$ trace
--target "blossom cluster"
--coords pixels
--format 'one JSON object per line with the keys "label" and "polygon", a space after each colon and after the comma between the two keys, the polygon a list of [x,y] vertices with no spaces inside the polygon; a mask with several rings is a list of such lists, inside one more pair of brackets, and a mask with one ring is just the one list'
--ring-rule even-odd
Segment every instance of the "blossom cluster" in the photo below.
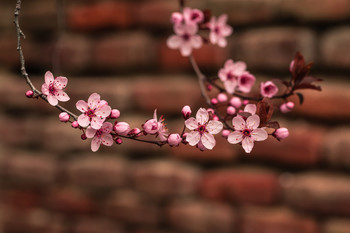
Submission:
{"label": "blossom cluster", "polygon": [[[274,110],[274,99],[282,99],[282,103],[278,103],[279,109],[283,114],[292,111],[295,104],[287,99],[293,95],[298,95],[301,104],[304,96],[296,90],[305,89],[322,90],[312,83],[320,80],[308,75],[312,64],[305,64],[303,56],[298,52],[290,64],[291,79],[287,81],[280,81],[284,87],[284,92],[272,81],[261,82],[259,86],[259,92],[248,96],[256,82],[256,77],[247,70],[246,62],[228,59],[218,71],[216,76],[210,78],[205,76],[200,72],[198,67],[194,67],[196,74],[200,73],[204,77],[198,77],[201,84],[206,85],[206,90],[201,89],[202,94],[206,99],[208,104],[206,108],[199,108],[193,118],[191,107],[187,105],[182,108],[181,112],[184,126],[182,132],[172,132],[167,128],[164,115],[158,117],[156,108],[152,117],[138,127],[131,127],[128,122],[119,120],[121,114],[118,109],[112,109],[106,100],[102,100],[98,93],[92,93],[86,101],[80,100],[75,103],[81,115],[77,116],[67,111],[62,111],[59,115],[59,120],[63,122],[71,122],[72,127],[82,131],[82,140],[91,139],[91,150],[95,152],[99,149],[101,145],[110,146],[123,143],[123,138],[142,142],[155,144],[159,146],[168,145],[172,147],[180,146],[180,144],[194,146],[201,150],[212,150],[216,144],[215,134],[220,134],[231,144],[240,144],[246,153],[251,153],[255,142],[266,140],[269,135],[279,140],[286,138],[289,134],[288,128],[280,127],[279,122],[271,120]],[[233,30],[227,23],[227,15],[222,15],[217,18],[201,10],[184,7],[181,12],[174,12],[171,16],[171,20],[175,34],[170,36],[167,41],[168,48],[179,49],[181,54],[186,57],[192,56],[193,49],[199,49],[206,41],[224,48],[227,44],[226,37],[232,34]],[[68,81],[66,77],[59,76],[55,78],[49,70],[45,75],[44,82],[40,93],[36,96],[32,90],[27,91],[26,96],[31,97],[40,96],[53,106],[57,106],[59,102],[65,102],[71,99],[65,91]],[[200,30],[209,32],[208,36],[200,34]]]}

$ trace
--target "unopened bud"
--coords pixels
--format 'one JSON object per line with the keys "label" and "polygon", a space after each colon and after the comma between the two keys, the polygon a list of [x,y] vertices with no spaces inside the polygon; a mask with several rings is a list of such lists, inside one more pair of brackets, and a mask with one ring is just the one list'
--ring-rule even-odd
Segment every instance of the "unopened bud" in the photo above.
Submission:
{"label": "unopened bud", "polygon": [[230,131],[226,129],[222,131],[222,136],[225,138],[227,138],[230,133]]}
{"label": "unopened bud", "polygon": [[211,104],[215,105],[218,104],[218,99],[214,98],[211,99]]}
{"label": "unopened bud", "polygon": [[130,128],[129,124],[125,122],[119,122],[114,125],[114,131],[118,134],[123,136],[127,136],[131,129]]}
{"label": "unopened bud", "polygon": [[236,114],[236,109],[232,106],[228,106],[227,109],[227,114],[232,116],[232,115]]}
{"label": "unopened bud", "polygon": [[227,95],[224,93],[219,93],[217,97],[218,102],[226,102],[228,99]]}
{"label": "unopened bud", "polygon": [[120,111],[117,109],[112,109],[111,111],[110,118],[115,119],[119,118],[120,116]]}
{"label": "unopened bud", "polygon": [[281,140],[288,137],[289,136],[289,132],[287,128],[279,128],[272,134],[279,140]]}
{"label": "unopened bud", "polygon": [[29,90],[25,93],[26,97],[31,98],[33,97],[34,93],[32,90]]}
{"label": "unopened bud", "polygon": [[71,125],[72,125],[73,128],[78,128],[79,126],[78,122],[77,121],[73,121]]}
{"label": "unopened bud", "polygon": [[114,141],[117,142],[115,143],[119,145],[122,144],[123,140],[121,138],[117,137]]}
{"label": "unopened bud", "polygon": [[81,136],[82,141],[83,140],[86,140],[87,138],[86,134],[84,132]]}
{"label": "unopened bud", "polygon": [[190,106],[187,105],[183,107],[182,110],[182,114],[185,120],[187,120],[190,116],[192,112]]}
{"label": "unopened bud", "polygon": [[288,103],[283,103],[280,107],[280,111],[283,113],[287,113],[293,110],[293,109],[295,105],[293,102],[286,102]]}
{"label": "unopened bud", "polygon": [[241,99],[237,97],[232,97],[230,100],[230,105],[238,109],[239,108],[241,107],[242,103]]}
{"label": "unopened bud", "polygon": [[168,140],[168,144],[171,146],[177,146],[181,143],[182,139],[179,134],[175,133],[177,134],[170,134],[167,140]]}
{"label": "unopened bud", "polygon": [[208,91],[211,91],[213,87],[211,84],[209,84],[206,86]]}
{"label": "unopened bud", "polygon": [[141,131],[139,128],[135,128],[131,130],[128,134],[128,135],[133,136],[140,136],[138,135],[142,132]]}
{"label": "unopened bud", "polygon": [[216,121],[219,121],[219,117],[217,115],[213,115],[212,119]]}
{"label": "unopened bud", "polygon": [[68,113],[64,112],[63,112],[59,114],[59,120],[62,122],[68,122],[70,118],[70,115]]}

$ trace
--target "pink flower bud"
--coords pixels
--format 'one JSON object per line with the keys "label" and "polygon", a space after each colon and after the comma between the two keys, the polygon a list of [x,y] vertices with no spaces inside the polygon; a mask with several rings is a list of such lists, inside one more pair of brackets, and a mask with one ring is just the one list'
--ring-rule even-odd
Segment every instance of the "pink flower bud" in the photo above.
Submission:
{"label": "pink flower bud", "polygon": [[114,141],[117,142],[115,143],[119,145],[122,144],[123,140],[121,138],[117,137]]}
{"label": "pink flower bud", "polygon": [[156,120],[158,119],[151,119],[149,120],[148,120],[144,123],[142,127],[143,127],[144,131],[148,134],[155,134],[159,131],[161,124],[161,123]]}
{"label": "pink flower bud", "polygon": [[118,109],[115,109],[111,110],[110,118],[115,119],[119,118],[120,116],[120,111]]}
{"label": "pink flower bud", "polygon": [[217,97],[218,101],[221,102],[226,102],[228,99],[227,95],[224,93],[219,93]]}
{"label": "pink flower bud", "polygon": [[208,108],[207,111],[209,114],[214,114],[215,113],[214,109],[210,108]]}
{"label": "pink flower bud", "polygon": [[213,86],[210,84],[207,85],[207,90],[210,91],[212,90]]}
{"label": "pink flower bud", "polygon": [[34,93],[32,90],[29,90],[25,93],[26,97],[31,98],[33,97]]}
{"label": "pink flower bud", "polygon": [[248,100],[244,100],[243,103],[243,105],[245,105],[249,104],[249,101]]}
{"label": "pink flower bud", "polygon": [[230,131],[225,129],[225,130],[222,131],[222,136],[226,138],[227,138],[230,133]]}
{"label": "pink flower bud", "polygon": [[232,106],[228,106],[227,109],[227,114],[230,115],[234,115],[236,113],[236,109]]}
{"label": "pink flower bud", "polygon": [[232,97],[230,100],[230,105],[236,108],[240,108],[242,104],[242,102],[240,98],[236,97]]}
{"label": "pink flower bud", "polygon": [[79,127],[79,123],[77,121],[73,121],[71,125],[72,125],[73,128],[78,128]]}
{"label": "pink flower bud", "polygon": [[64,112],[63,112],[59,114],[59,120],[62,122],[68,122],[70,118],[70,115],[68,113]]}
{"label": "pink flower bud", "polygon": [[139,135],[141,132],[142,131],[138,128],[133,128],[128,134],[131,136],[139,136]]}
{"label": "pink flower bud", "polygon": [[214,98],[212,98],[211,101],[212,104],[214,105],[218,104],[218,99]]}
{"label": "pink flower bud", "polygon": [[185,120],[187,120],[190,116],[192,112],[190,106],[187,105],[183,107],[182,110],[182,114]]}
{"label": "pink flower bud", "polygon": [[287,128],[280,128],[276,130],[275,131],[273,134],[278,140],[281,140],[288,137],[289,136],[289,132]]}
{"label": "pink flower bud", "polygon": [[125,122],[118,122],[118,123],[114,125],[114,131],[118,134],[123,136],[127,136],[131,129],[130,128],[129,124]]}
{"label": "pink flower bud", "polygon": [[295,106],[293,102],[286,102],[288,103],[283,103],[280,107],[280,111],[283,113],[287,113],[293,110],[294,106]]}
{"label": "pink flower bud", "polygon": [[264,82],[263,81],[260,85],[260,91],[262,96],[265,97],[271,98],[272,97],[276,95],[278,91],[278,87],[271,81]]}
{"label": "pink flower bud", "polygon": [[177,134],[170,134],[167,140],[168,140],[168,144],[171,146],[177,146],[181,143],[182,139],[179,134],[175,133]]}
{"label": "pink flower bud", "polygon": [[172,13],[171,17],[171,21],[173,24],[177,24],[181,23],[183,19],[183,15],[182,14],[178,12],[173,12],[175,13]]}
{"label": "pink flower bud", "polygon": [[220,120],[218,116],[217,115],[213,115],[212,119],[216,121],[219,121]]}
{"label": "pink flower bud", "polygon": [[83,140],[86,140],[87,138],[86,134],[84,132],[81,136],[82,141]]}

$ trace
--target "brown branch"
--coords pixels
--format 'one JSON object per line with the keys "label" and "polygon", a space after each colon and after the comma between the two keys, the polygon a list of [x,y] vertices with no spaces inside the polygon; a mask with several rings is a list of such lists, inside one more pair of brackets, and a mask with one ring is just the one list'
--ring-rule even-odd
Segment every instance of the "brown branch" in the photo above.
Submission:
{"label": "brown branch", "polygon": [[[31,89],[35,94],[35,95],[39,97],[45,101],[48,102],[47,97],[40,92],[32,83],[26,70],[25,64],[25,60],[23,52],[21,42],[21,40],[22,36],[25,40],[25,36],[20,27],[19,21],[19,17],[21,9],[21,0],[17,0],[16,5],[16,7],[14,13],[14,23],[16,28],[17,40],[17,50],[19,54],[20,58],[21,69],[21,73],[24,78],[26,82],[30,87]],[[66,112],[72,117],[76,120],[78,119],[77,115],[76,115],[60,105],[58,105],[54,106],[62,112]]]}

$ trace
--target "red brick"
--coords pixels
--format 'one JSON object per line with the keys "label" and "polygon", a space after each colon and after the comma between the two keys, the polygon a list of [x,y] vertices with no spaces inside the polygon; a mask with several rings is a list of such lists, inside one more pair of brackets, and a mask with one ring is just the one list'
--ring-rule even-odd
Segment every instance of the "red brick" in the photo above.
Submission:
{"label": "red brick", "polygon": [[20,13],[21,17],[20,18],[20,24],[24,32],[27,36],[32,32],[53,30],[51,31],[57,30],[57,7],[55,2],[49,1],[31,1],[30,3],[22,2],[22,9]]}
{"label": "red brick", "polygon": [[106,1],[102,2],[89,3],[84,5],[80,4],[75,4],[70,6],[67,15],[67,21],[69,26],[74,29],[83,30],[92,30],[108,28],[113,27],[120,27],[124,28],[129,26],[133,24],[133,20],[134,12],[132,3],[125,1]]}
{"label": "red brick", "polygon": [[282,127],[287,127],[290,133],[289,137],[278,142],[274,137],[270,137],[265,141],[255,143],[253,150],[250,155],[245,155],[245,159],[249,161],[259,160],[277,163],[295,167],[315,167],[322,159],[321,148],[324,136],[324,130],[305,123],[281,123]]}
{"label": "red brick", "polygon": [[136,189],[148,194],[155,198],[164,197],[179,196],[183,196],[190,195],[195,193],[198,180],[200,175],[197,169],[187,165],[181,163],[163,160],[155,160],[153,161],[148,161],[136,163],[133,165],[131,170],[130,175],[132,182]]}
{"label": "red brick", "polygon": [[251,168],[239,168],[237,169],[231,169],[208,171],[203,175],[199,190],[202,196],[209,199],[232,202],[235,203],[246,203],[267,205],[269,204],[276,203],[279,199],[280,193],[280,189],[277,176],[274,172]]}
{"label": "red brick", "polygon": [[90,214],[95,212],[95,205],[93,201],[87,194],[80,190],[76,188],[72,187],[57,187],[52,189],[48,191],[50,192],[45,199],[45,201],[47,208],[55,211],[64,213],[69,214]]}
{"label": "red brick", "polygon": [[138,3],[137,7],[135,7],[134,11],[135,9],[134,19],[137,23],[138,24],[144,26],[150,26],[153,28],[157,26],[166,27],[170,28],[172,24],[170,23],[170,19],[171,13],[178,10],[179,9],[178,2],[176,1],[156,1],[152,0],[154,1],[146,1]]}
{"label": "red brick", "polygon": [[107,216],[119,221],[123,222],[127,224],[132,224],[135,226],[139,225],[144,226],[154,226],[159,224],[160,218],[160,214],[158,209],[155,204],[151,202],[145,197],[134,191],[123,190],[125,191],[118,191],[112,194],[107,200],[104,207],[104,212]]}
{"label": "red brick", "polygon": [[350,219],[340,218],[338,219],[333,219],[327,220],[323,227],[323,232],[326,233],[350,233]]}
{"label": "red brick", "polygon": [[[344,108],[344,106],[347,106],[350,100],[350,95],[349,91],[350,85],[345,82],[327,81],[330,79],[334,79],[334,77],[324,77],[320,76],[319,78],[325,79],[325,82],[318,83],[322,86],[322,92],[314,91],[311,90],[303,91],[302,92],[305,98],[304,102],[301,106],[297,104],[294,112],[300,115],[306,116],[312,118],[316,118],[333,122],[335,122],[338,120],[345,120],[349,119],[350,115],[350,108]],[[297,98],[294,98],[295,102],[297,103]]]}
{"label": "red brick", "polygon": [[[322,38],[321,43],[321,57],[323,62],[328,66],[332,68],[337,68],[335,67],[344,68],[348,68],[350,65],[350,57],[346,55],[350,53],[350,46],[348,42],[350,39],[350,27],[339,27],[326,32]],[[350,14],[350,9],[349,12]]]}
{"label": "red brick", "polygon": [[210,233],[214,232],[221,233],[226,233],[233,232],[236,222],[236,216],[232,209],[226,205],[210,203],[195,201],[187,200],[189,201],[176,201],[171,204],[167,207],[167,213],[166,215],[169,220],[170,224],[179,232],[200,233]]}
{"label": "red brick", "polygon": [[319,173],[309,173],[301,174],[296,176],[294,182],[290,186],[285,188],[284,193],[287,204],[301,210],[329,215],[333,214],[350,216],[350,179],[348,176],[344,176],[328,173]]}
{"label": "red brick", "polygon": [[12,188],[14,189],[6,190],[1,190],[0,198],[0,202],[12,206],[12,207],[24,210],[27,209],[32,209],[40,205],[41,201],[41,191],[28,188],[24,188],[16,189]]}
{"label": "red brick", "polygon": [[84,218],[78,219],[73,228],[74,228],[72,232],[75,233],[118,233],[123,232],[120,227],[114,222],[110,220],[105,219],[96,217],[87,217],[89,218]]}
{"label": "red brick", "polygon": [[127,177],[126,176],[126,170],[128,165],[125,160],[118,158],[114,158],[110,156],[93,157],[91,156],[83,156],[83,157],[74,159],[68,162],[66,166],[68,179],[70,183],[87,187],[103,188],[106,187],[117,187],[126,184]]}
{"label": "red brick", "polygon": [[319,231],[318,226],[316,221],[310,217],[296,214],[287,209],[281,208],[260,208],[253,207],[244,209],[242,219],[240,232],[245,233],[279,233],[283,232],[290,233],[318,233]]}
{"label": "red brick", "polygon": [[314,60],[314,53],[315,35],[309,30],[305,28],[287,27],[267,27],[265,28],[253,29],[233,37],[232,46],[233,50],[231,51],[235,54],[236,60],[242,60],[246,62],[250,68],[258,68],[266,70],[275,69],[288,71],[289,64],[294,58],[296,51],[300,51],[304,56],[306,60]]}
{"label": "red brick", "polygon": [[154,64],[156,51],[154,39],[145,33],[141,32],[132,32],[130,33],[124,33],[117,35],[109,35],[108,37],[102,38],[97,41],[95,46],[93,50],[92,58],[92,65],[96,68],[100,70],[106,70],[135,69],[135,67],[144,68]]}
{"label": "red brick", "polygon": [[350,146],[350,128],[346,127],[346,128],[341,127],[343,128],[336,128],[326,134],[324,142],[323,145],[323,154],[325,162],[331,166],[343,168],[350,168],[350,160],[349,156]]}

